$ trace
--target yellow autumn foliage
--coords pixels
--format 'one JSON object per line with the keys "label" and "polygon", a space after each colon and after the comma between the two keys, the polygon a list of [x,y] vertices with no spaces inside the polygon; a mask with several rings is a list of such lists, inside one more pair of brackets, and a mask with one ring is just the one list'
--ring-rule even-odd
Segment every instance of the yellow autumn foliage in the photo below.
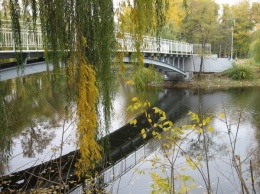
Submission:
{"label": "yellow autumn foliage", "polygon": [[96,112],[96,107],[95,107],[98,95],[98,91],[96,85],[96,79],[95,72],[92,65],[88,64],[85,56],[83,51],[79,48],[77,53],[78,65],[78,83],[77,83],[79,95],[78,94],[77,109],[78,124],[77,129],[77,135],[79,143],[80,152],[81,156],[76,165],[77,169],[76,174],[80,177],[85,175],[89,169],[95,169],[97,161],[101,160],[101,156],[100,152],[102,148],[98,144],[96,141],[97,115]]}
{"label": "yellow autumn foliage", "polygon": [[183,0],[169,0],[169,9],[166,16],[166,23],[173,21],[175,25],[180,26],[181,23],[185,16],[185,11],[183,7]]}

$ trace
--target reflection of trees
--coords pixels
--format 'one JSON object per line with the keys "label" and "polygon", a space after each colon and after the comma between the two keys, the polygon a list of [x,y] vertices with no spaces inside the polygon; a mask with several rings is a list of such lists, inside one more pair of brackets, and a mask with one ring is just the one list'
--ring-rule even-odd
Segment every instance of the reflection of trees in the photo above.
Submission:
{"label": "reflection of trees", "polygon": [[[23,135],[22,144],[24,151],[24,156],[33,157],[36,152],[41,153],[44,149],[54,137],[54,132],[50,129],[58,126],[60,120],[65,114],[65,103],[67,102],[66,89],[66,80],[62,73],[55,78],[50,73],[43,73],[0,82],[0,114],[1,118],[0,125],[0,156],[2,162],[7,163],[10,152],[12,149],[12,139],[22,134]],[[3,164],[0,167],[5,166]]]}
{"label": "reflection of trees", "polygon": [[[222,156],[228,156],[227,145],[226,143],[219,143],[220,137],[218,137],[218,133],[216,132],[207,132],[207,137],[206,141],[208,149],[208,158],[209,160],[213,160],[217,158],[215,157]],[[202,158],[200,159],[204,161],[206,160],[205,153],[205,149],[203,146],[203,135],[199,134],[197,134],[187,140],[186,145],[185,152],[182,152],[183,155],[188,155],[194,158],[198,158],[196,157]]]}
{"label": "reflection of trees", "polygon": [[[124,114],[125,114],[125,120],[131,120],[128,118],[132,118],[134,116],[132,112],[130,111],[126,111],[127,107],[131,105],[131,99],[140,94],[137,94],[136,89],[132,86],[127,85],[123,83],[118,87],[118,90],[120,94],[120,96],[123,100],[124,101],[122,105],[122,111],[126,113],[121,113]],[[158,99],[158,96],[159,90],[152,89],[148,88],[146,88],[145,93],[144,93],[140,96],[141,100],[149,101],[151,103],[152,107]]]}
{"label": "reflection of trees", "polygon": [[10,92],[10,83],[7,83],[6,85],[1,82],[0,83],[0,119],[1,117],[0,124],[0,167],[0,174],[2,174],[4,173],[6,164],[11,153],[12,139],[11,141],[10,134],[10,126],[8,120],[8,111],[6,106],[5,105],[4,91],[6,90]]}
{"label": "reflection of trees", "polygon": [[66,93],[61,90],[65,90],[64,85],[62,80],[58,81],[53,81],[49,75],[44,74],[40,74],[22,78],[18,78],[15,80],[10,80],[3,84],[8,84],[13,89],[9,90],[4,90],[4,102],[3,100],[4,107],[7,111],[6,116],[6,121],[13,132],[15,131],[19,133],[23,129],[34,125],[34,117],[42,121],[49,120],[51,125],[57,123],[59,115],[63,114],[64,108],[65,96],[61,95]]}
{"label": "reflection of trees", "polygon": [[9,138],[9,134],[8,136],[4,131],[4,133],[0,133],[0,175],[4,174],[5,168],[6,170],[7,162],[11,153],[11,147],[13,143],[11,139]]}
{"label": "reflection of trees", "polygon": [[259,108],[258,109],[253,116],[253,122],[256,127],[255,131],[256,149],[253,153],[252,158],[252,165],[255,181],[256,192],[259,192],[260,194],[260,111],[259,107],[260,107],[259,95],[259,91],[254,93],[256,93],[253,103],[256,105],[254,106]]}
{"label": "reflection of trees", "polygon": [[[234,104],[243,110],[243,114],[247,114],[252,118],[251,121],[255,127],[255,137],[256,147],[254,147],[250,148],[249,153],[251,154],[252,149],[253,150],[252,155],[249,156],[249,159],[252,159],[252,164],[255,181],[255,188],[257,193],[260,192],[260,104],[259,97],[260,93],[259,88],[253,87],[252,88],[234,89],[232,92],[234,100]],[[247,161],[247,168],[249,165],[249,161]]]}
{"label": "reflection of trees", "polygon": [[[253,169],[255,173],[254,175],[255,177],[256,185],[256,189],[260,194],[260,109],[254,121],[257,123],[255,123],[256,127],[256,136],[255,134],[257,145],[257,149],[254,155],[253,156]],[[260,107],[260,103],[259,100],[256,100],[257,103],[256,107]]]}
{"label": "reflection of trees", "polygon": [[254,176],[256,184],[255,187],[256,185],[256,191],[260,193],[260,149],[258,146],[257,152],[256,150],[255,155],[253,159],[254,164],[253,165]]}
{"label": "reflection of trees", "polygon": [[[252,118],[253,118],[254,125],[256,126],[255,133],[255,137],[257,145],[257,149],[254,155],[253,156],[253,169],[255,173],[254,175],[255,177],[256,187],[256,191],[260,193],[260,103],[259,98],[260,92],[258,87],[258,90],[254,91],[254,97],[252,97],[252,101],[251,102],[253,106],[256,110],[255,111]],[[257,107],[259,109],[256,109]]]}
{"label": "reflection of trees", "polygon": [[43,151],[50,142],[54,137],[54,133],[55,132],[44,129],[42,129],[38,127],[31,127],[22,132],[22,138],[21,142],[23,150],[23,153],[24,157],[28,157],[31,158],[35,156],[35,152],[40,153],[44,152]]}
{"label": "reflection of trees", "polygon": [[[257,141],[258,147],[256,148],[250,148],[249,153],[250,151],[250,158],[253,176],[254,178],[254,186],[257,193],[260,193],[260,155],[259,138],[260,134],[259,129],[257,133],[258,138]],[[248,168],[249,166],[250,168],[250,164],[248,160],[246,164]],[[248,173],[249,175],[250,178],[251,176],[251,168]]]}

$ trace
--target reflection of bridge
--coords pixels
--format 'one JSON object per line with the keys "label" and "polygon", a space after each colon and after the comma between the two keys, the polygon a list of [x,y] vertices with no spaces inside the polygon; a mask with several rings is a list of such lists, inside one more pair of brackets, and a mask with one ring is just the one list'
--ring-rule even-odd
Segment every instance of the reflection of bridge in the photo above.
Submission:
{"label": "reflection of bridge", "polygon": [[[191,56],[198,53],[199,45],[195,45],[183,42],[176,41],[164,39],[158,39],[154,37],[144,36],[143,43],[141,50],[144,56],[144,63],[154,65],[157,70],[163,73],[167,74],[167,72],[176,72],[186,76],[185,72],[189,72],[191,68]],[[35,30],[29,30],[29,24],[23,24],[21,30],[21,45],[19,45],[23,58],[25,64],[28,58],[35,58],[44,57],[44,46],[42,34],[39,23]],[[4,21],[1,27],[0,32],[0,43],[2,50],[0,50],[0,59],[7,58],[15,58],[15,47],[16,47],[14,39],[14,34],[11,29],[10,25],[10,21]],[[130,62],[131,54],[136,51],[130,34],[126,33],[123,38],[117,38],[117,52],[124,52],[128,54],[124,57],[124,62]],[[207,49],[210,54],[210,45],[207,45]]]}
{"label": "reflection of bridge", "polygon": [[[130,140],[122,144],[118,143],[117,147],[115,147],[111,153],[112,158],[115,163],[105,168],[101,173],[101,181],[102,187],[106,187],[114,183],[129,171],[135,167],[141,162],[145,160],[146,157],[152,153],[159,147],[160,143],[157,139],[153,139],[151,134],[151,130],[147,132],[147,139],[143,140],[142,136],[140,134],[140,130],[145,126],[143,125],[150,126],[150,124],[146,122],[146,118],[141,115],[138,119],[137,125],[134,129],[130,124],[128,124],[119,129],[121,131],[116,131],[111,134],[112,135],[111,140],[113,139],[119,141],[120,137],[127,137],[128,134],[133,135],[132,131],[134,130],[136,134],[130,138]],[[182,90],[183,92],[180,96],[179,92],[174,91],[170,91],[170,93],[167,89],[160,93],[159,94],[159,98],[156,106],[161,109],[166,111],[167,116],[169,112],[169,119],[173,121],[177,121],[179,119],[189,111],[189,107],[183,107],[183,106],[189,97],[188,93],[186,93],[186,90]],[[79,194],[83,193],[83,186],[79,185],[72,190],[70,194]],[[167,105],[174,104],[174,108]],[[155,116],[151,111],[150,114]],[[142,146],[136,146],[140,144]]]}
{"label": "reflection of bridge", "polygon": [[[156,150],[150,149],[151,145],[149,144],[158,144],[157,139],[152,139],[147,143],[143,145],[122,159],[118,161],[113,165],[103,171],[101,175],[103,189],[104,188],[108,186],[117,180],[141,162],[145,160],[146,157],[150,154]],[[72,190],[71,189],[70,194],[82,194],[83,192],[83,186],[79,185]],[[157,146],[153,146],[156,148],[157,150]]]}
{"label": "reflection of bridge", "polygon": [[[108,167],[102,174],[102,185],[106,185],[114,181],[136,165],[141,159],[151,152],[147,145],[141,145],[151,137],[151,131],[147,133],[147,139],[144,140],[140,134],[141,129],[150,126],[144,114],[142,114],[137,117],[138,121],[135,127],[132,127],[129,123],[117,130],[111,133],[108,137],[110,142],[110,147],[104,152],[108,153],[103,167]],[[66,180],[67,174],[69,175],[68,183],[70,188],[74,188],[74,183],[77,183],[77,177],[73,174],[75,159],[78,155],[77,151],[65,155],[60,158],[46,162],[42,164],[16,172],[6,176],[0,177],[0,189],[6,190],[9,188],[16,190],[23,188],[28,188],[26,189],[34,188],[37,183],[41,182],[43,186],[48,187],[50,183],[59,183],[57,180],[58,172],[61,172],[65,176],[61,176]],[[172,104],[179,104],[185,95],[176,95],[176,93],[168,92],[165,90],[158,94],[158,98],[157,107],[162,108],[165,106],[165,102]],[[180,109],[175,109],[175,112],[180,114]],[[169,105],[167,110],[172,109]],[[58,166],[63,167],[60,171]],[[81,187],[76,188],[80,190]],[[111,164],[115,165],[110,166]]]}

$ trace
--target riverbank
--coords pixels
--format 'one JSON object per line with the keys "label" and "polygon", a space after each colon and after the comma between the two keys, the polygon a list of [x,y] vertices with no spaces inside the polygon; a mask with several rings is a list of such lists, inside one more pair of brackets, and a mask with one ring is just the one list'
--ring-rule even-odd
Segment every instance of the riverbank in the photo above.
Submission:
{"label": "riverbank", "polygon": [[165,81],[163,84],[164,87],[175,88],[191,88],[196,89],[194,88],[209,89],[224,89],[238,87],[250,87],[255,86],[260,87],[260,78],[250,81],[252,80],[233,80],[230,78],[226,76],[222,76],[221,74],[217,73],[213,74],[210,74],[202,75],[200,80],[194,76],[191,80],[187,81]]}
{"label": "riverbank", "polygon": [[[178,81],[165,81],[163,84],[164,87],[177,88],[191,88],[214,89],[222,89],[242,87],[260,87],[260,64],[255,62],[251,59],[240,59],[234,63],[233,68],[229,70],[227,70],[223,72],[202,74],[200,79],[198,79],[197,75],[193,75],[192,79],[190,80],[184,81],[186,80]],[[238,80],[231,79],[232,75],[234,77],[238,77],[238,76],[242,79]],[[243,73],[245,76],[242,78]],[[249,79],[254,78],[251,80]]]}

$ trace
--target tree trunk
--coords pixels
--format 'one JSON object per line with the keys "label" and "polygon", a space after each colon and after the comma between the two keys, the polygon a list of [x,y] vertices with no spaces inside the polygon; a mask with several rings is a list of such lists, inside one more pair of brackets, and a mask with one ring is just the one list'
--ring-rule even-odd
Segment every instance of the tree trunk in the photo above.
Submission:
{"label": "tree trunk", "polygon": [[201,56],[200,69],[199,71],[198,78],[200,78],[202,70],[203,62],[204,58],[202,54]]}

